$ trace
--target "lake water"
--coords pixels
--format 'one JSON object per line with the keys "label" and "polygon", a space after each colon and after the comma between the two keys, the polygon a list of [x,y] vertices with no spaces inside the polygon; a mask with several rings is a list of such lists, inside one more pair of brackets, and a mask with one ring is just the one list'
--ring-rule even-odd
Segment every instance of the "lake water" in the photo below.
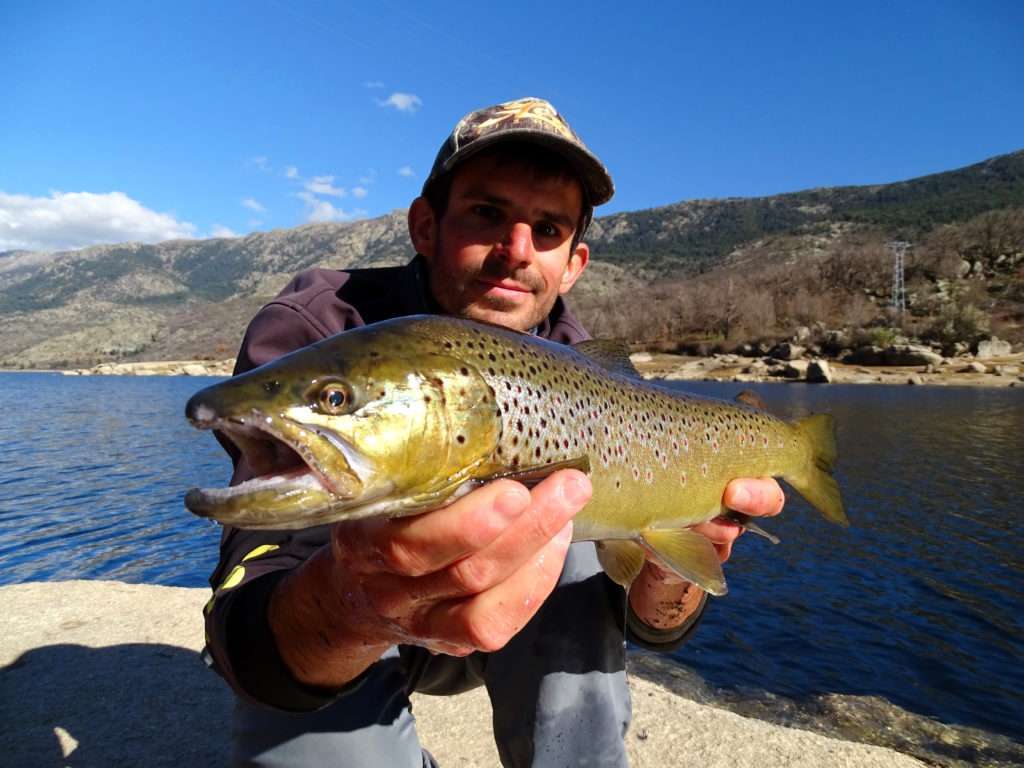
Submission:
{"label": "lake water", "polygon": [[[839,426],[840,467],[837,475],[853,526],[846,530],[825,523],[791,491],[784,516],[765,525],[783,540],[777,547],[755,536],[744,536],[726,569],[731,593],[713,602],[695,639],[674,656],[683,692],[749,714],[900,748],[939,764],[1024,765],[1024,557],[1018,538],[1024,494],[1024,395],[1021,389],[754,385],[773,411],[787,417],[822,411],[834,413]],[[226,483],[229,463],[211,435],[190,429],[181,413],[188,396],[213,380],[165,377],[64,377],[57,374],[0,374],[0,583],[85,578],[202,587],[215,562],[219,528],[186,513],[181,500],[186,487]],[[732,397],[742,385],[687,382],[685,388],[704,394]]]}

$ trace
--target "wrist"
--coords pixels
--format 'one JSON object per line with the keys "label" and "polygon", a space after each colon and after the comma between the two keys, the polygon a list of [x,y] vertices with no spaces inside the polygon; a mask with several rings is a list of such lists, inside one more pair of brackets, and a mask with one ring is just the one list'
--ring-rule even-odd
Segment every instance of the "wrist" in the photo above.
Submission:
{"label": "wrist", "polygon": [[271,594],[267,608],[268,624],[282,660],[300,683],[325,688],[338,688],[350,682],[364,671],[393,643],[380,634],[370,631],[374,623],[357,618],[364,612],[358,610],[361,592],[357,587],[344,591],[337,589],[338,581],[329,547],[324,547],[280,582]]}
{"label": "wrist", "polygon": [[684,580],[648,561],[632,585],[628,595],[629,606],[635,617],[648,626],[657,630],[674,630],[684,626],[701,608],[705,599],[705,592],[695,584]]}

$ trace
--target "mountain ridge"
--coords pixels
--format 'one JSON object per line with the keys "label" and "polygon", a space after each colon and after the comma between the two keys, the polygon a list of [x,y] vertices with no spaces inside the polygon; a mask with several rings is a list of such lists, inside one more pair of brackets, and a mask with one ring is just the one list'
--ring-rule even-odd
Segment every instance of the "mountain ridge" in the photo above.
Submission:
{"label": "mountain ridge", "polygon": [[[14,251],[0,253],[0,316],[10,331],[0,341],[0,364],[8,367],[75,366],[115,360],[221,357],[234,351],[249,316],[298,272],[311,267],[352,268],[400,264],[412,256],[403,209],[397,209],[377,218],[341,223],[313,223],[233,238],[168,241],[156,244],[122,243],[54,253]],[[573,292],[586,308],[608,303],[617,295],[654,290],[657,285],[720,273],[739,263],[767,266],[794,259],[817,259],[859,237],[924,243],[943,227],[958,226],[995,211],[1024,209],[1024,149],[956,169],[886,184],[817,188],[762,197],[689,200],[643,210],[611,214],[597,218],[587,236],[595,266]],[[206,320],[217,326],[205,331],[199,326]]]}

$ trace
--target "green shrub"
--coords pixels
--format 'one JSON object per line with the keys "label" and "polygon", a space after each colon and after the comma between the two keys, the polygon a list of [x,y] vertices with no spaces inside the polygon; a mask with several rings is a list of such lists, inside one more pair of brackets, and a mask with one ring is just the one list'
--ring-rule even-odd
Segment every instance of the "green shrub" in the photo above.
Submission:
{"label": "green shrub", "polygon": [[944,344],[951,344],[959,341],[973,343],[989,333],[990,328],[988,315],[972,303],[950,302],[944,306],[927,333],[928,337]]}

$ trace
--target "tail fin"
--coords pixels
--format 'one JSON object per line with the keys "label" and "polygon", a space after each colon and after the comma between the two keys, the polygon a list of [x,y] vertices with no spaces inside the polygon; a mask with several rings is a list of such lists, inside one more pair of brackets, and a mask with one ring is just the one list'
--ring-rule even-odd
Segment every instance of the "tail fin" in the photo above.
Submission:
{"label": "tail fin", "polygon": [[833,418],[826,413],[807,417],[797,422],[794,427],[811,448],[811,459],[803,469],[783,476],[785,480],[830,521],[845,526],[850,525],[844,510],[838,486],[831,474],[837,457]]}

